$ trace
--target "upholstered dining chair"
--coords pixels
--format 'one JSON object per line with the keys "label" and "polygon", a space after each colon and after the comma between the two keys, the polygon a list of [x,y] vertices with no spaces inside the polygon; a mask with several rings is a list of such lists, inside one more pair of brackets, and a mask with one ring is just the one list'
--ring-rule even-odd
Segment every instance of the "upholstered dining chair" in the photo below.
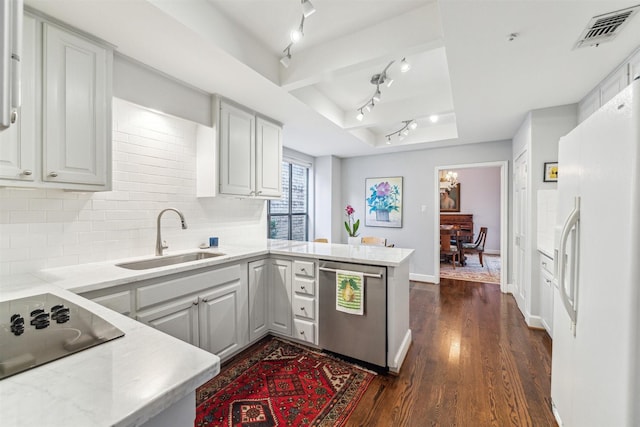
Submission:
{"label": "upholstered dining chair", "polygon": [[366,236],[361,238],[361,244],[364,245],[385,246],[386,246],[386,238],[376,237],[370,236]]}
{"label": "upholstered dining chair", "polygon": [[483,255],[487,233],[487,227],[481,227],[477,238],[474,243],[463,243],[463,247],[464,253],[478,253],[479,259],[481,266],[483,266]]}
{"label": "upholstered dining chair", "polygon": [[315,241],[313,242],[328,243],[328,239],[326,238],[317,238],[313,240]]}

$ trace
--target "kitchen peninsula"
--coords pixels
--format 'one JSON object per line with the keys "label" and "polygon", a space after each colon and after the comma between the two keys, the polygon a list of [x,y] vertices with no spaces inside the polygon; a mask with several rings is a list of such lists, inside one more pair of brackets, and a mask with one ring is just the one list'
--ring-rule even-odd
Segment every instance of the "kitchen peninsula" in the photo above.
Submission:
{"label": "kitchen peninsula", "polygon": [[[125,262],[135,262],[138,258],[71,266],[45,270],[35,273],[33,279],[37,286],[13,284],[5,280],[0,286],[1,298],[7,300],[45,289],[71,297],[126,332],[124,337],[0,381],[3,414],[18,417],[21,413],[46,418],[45,414],[24,405],[20,390],[39,389],[45,402],[58,392],[47,385],[55,384],[69,392],[58,402],[72,411],[77,402],[91,406],[106,404],[96,399],[90,404],[84,400],[90,393],[88,389],[74,388],[73,383],[83,383],[83,376],[74,373],[93,369],[93,355],[100,358],[131,359],[131,366],[152,366],[156,356],[146,355],[152,359],[136,360],[148,344],[148,339],[136,339],[137,334],[152,335],[170,347],[192,348],[194,359],[209,357],[208,364],[203,362],[200,371],[185,375],[181,397],[187,396],[199,385],[218,372],[219,358],[226,360],[270,332],[317,346],[317,329],[322,327],[311,313],[318,312],[318,292],[308,295],[299,286],[314,283],[320,260],[326,260],[386,267],[387,274],[387,363],[390,371],[398,373],[411,342],[411,332],[409,328],[409,262],[413,249],[270,240],[259,244],[243,246],[225,246],[197,251],[222,254],[212,258],[142,270],[131,270],[115,265]],[[263,295],[270,295],[264,302],[264,308],[275,301],[281,319],[269,317],[261,330],[255,314],[264,311],[257,307],[253,297],[261,295],[251,269],[271,262],[281,268],[288,265],[288,294],[283,291],[289,311],[285,313],[278,301],[273,299],[269,279],[264,283]],[[166,331],[173,331],[173,325],[165,330],[167,307],[174,307],[185,303],[184,320],[204,322],[193,330],[194,323],[188,323],[187,336],[179,338],[207,350],[200,350],[150,328],[144,324]],[[162,390],[168,384],[161,380],[157,384],[150,380],[146,390],[153,395],[147,400],[151,408],[139,421],[131,414],[121,414],[121,419],[109,421],[115,425],[138,425],[165,409],[157,400],[158,395],[172,395],[178,385],[174,384],[170,390]],[[115,365],[108,367],[99,370],[109,379],[101,384],[84,384],[89,387],[103,388],[105,400],[131,390],[118,373]],[[310,301],[309,314],[298,316],[293,311],[297,300]],[[228,326],[220,308],[231,308],[238,331]],[[184,368],[168,368],[167,376],[180,377]],[[175,361],[170,349],[159,350],[168,356]],[[136,373],[128,368],[129,377],[136,377]],[[88,298],[106,307],[99,306],[81,297]],[[170,256],[184,252],[172,251],[165,255]],[[112,309],[140,321],[117,314]],[[288,329],[273,329],[284,324]],[[73,396],[73,390],[79,390],[79,396]],[[77,367],[71,360],[82,361]],[[72,383],[66,385],[61,377]],[[103,422],[95,419],[94,425]],[[232,306],[220,306],[229,302]],[[140,388],[139,394],[147,393]]]}

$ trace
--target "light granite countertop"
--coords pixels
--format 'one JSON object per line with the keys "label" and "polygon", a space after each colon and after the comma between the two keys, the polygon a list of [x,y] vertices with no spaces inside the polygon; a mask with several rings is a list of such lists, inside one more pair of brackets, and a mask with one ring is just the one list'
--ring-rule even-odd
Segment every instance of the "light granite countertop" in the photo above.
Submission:
{"label": "light granite countertop", "polygon": [[144,270],[131,270],[119,267],[115,264],[153,258],[154,255],[70,266],[44,270],[34,273],[41,280],[76,293],[84,293],[96,290],[189,271],[271,254],[276,255],[329,260],[374,265],[396,267],[408,260],[414,249],[392,248],[377,246],[354,245],[276,240],[269,240],[263,243],[239,246],[222,246],[217,248],[174,251],[166,251],[165,256],[176,255],[196,251],[218,253],[223,255],[212,258]]}
{"label": "light granite countertop", "polygon": [[124,332],[125,336],[76,353],[4,379],[0,381],[0,426],[47,426],[51,425],[86,426],[139,426],[191,393],[199,386],[220,372],[220,360],[217,356],[186,343],[72,293],[27,275],[2,280],[0,287],[0,300],[8,300],[45,293],[52,293],[75,303],[95,313]]}

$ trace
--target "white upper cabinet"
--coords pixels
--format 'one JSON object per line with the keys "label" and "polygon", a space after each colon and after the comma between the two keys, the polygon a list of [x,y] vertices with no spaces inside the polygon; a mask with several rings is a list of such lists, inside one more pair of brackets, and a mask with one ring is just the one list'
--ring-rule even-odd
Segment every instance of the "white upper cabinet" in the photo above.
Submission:
{"label": "white upper cabinet", "polygon": [[18,113],[18,124],[0,133],[0,185],[90,191],[103,191],[111,189],[111,87],[113,56],[112,48],[91,38],[51,23],[38,15],[27,13],[24,18],[22,71],[21,82],[23,103]]}
{"label": "white upper cabinet", "polygon": [[255,195],[255,114],[229,104],[222,102],[220,106],[219,124],[220,128],[220,193],[246,196]]}
{"label": "white upper cabinet", "polygon": [[581,100],[578,105],[578,123],[582,122],[594,112],[610,100],[640,75],[640,48],[633,53],[619,66]]}
{"label": "white upper cabinet", "polygon": [[277,124],[259,117],[256,119],[256,151],[255,170],[256,186],[255,190],[256,196],[269,197],[280,197],[282,192],[281,168],[282,158],[282,128]]}
{"label": "white upper cabinet", "polygon": [[56,27],[45,23],[43,27],[43,148],[43,180],[47,181],[80,184],[99,185],[103,186],[107,184],[108,140],[110,136],[110,113],[109,67],[111,62],[106,49],[87,40]]}
{"label": "white upper cabinet", "polygon": [[281,125],[233,102],[213,96],[214,125],[213,129],[200,127],[197,138],[197,197],[210,197],[218,195],[225,195],[256,198],[279,198],[281,194],[282,132]]}
{"label": "white upper cabinet", "polygon": [[16,124],[0,132],[0,186],[4,180],[12,180],[32,185],[36,172],[36,148],[37,128],[35,124],[37,119],[36,112],[36,48],[37,28],[35,19],[27,15],[23,22],[23,54],[21,58],[21,93],[22,103],[19,109]]}

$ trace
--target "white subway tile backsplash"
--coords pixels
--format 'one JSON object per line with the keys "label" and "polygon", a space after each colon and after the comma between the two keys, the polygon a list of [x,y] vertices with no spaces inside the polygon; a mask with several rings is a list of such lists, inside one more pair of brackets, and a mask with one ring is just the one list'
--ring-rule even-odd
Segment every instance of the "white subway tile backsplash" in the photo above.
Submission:
{"label": "white subway tile backsplash", "polygon": [[96,193],[69,192],[43,189],[28,190],[0,188],[0,275],[18,274],[46,268],[153,254],[155,245],[156,221],[159,212],[168,207],[175,207],[184,213],[189,229],[182,230],[177,216],[169,211],[162,217],[162,232],[172,251],[195,248],[213,235],[220,237],[222,246],[227,242],[247,242],[258,239],[266,239],[266,202],[257,200],[243,200],[223,197],[204,199],[196,199],[196,124],[185,120],[153,112],[119,99],[113,99],[113,191]]}

